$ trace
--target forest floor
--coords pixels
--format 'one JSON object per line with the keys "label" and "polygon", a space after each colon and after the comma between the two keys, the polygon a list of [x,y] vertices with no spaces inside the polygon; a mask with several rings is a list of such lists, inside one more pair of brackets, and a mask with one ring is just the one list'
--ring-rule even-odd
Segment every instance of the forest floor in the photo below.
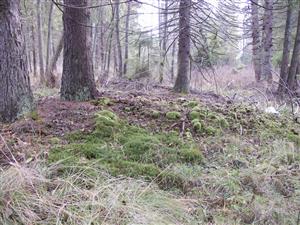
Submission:
{"label": "forest floor", "polygon": [[37,110],[21,120],[9,125],[0,125],[1,133],[0,150],[0,224],[136,224],[155,225],[166,224],[300,224],[300,122],[287,113],[275,114],[268,114],[256,107],[250,102],[234,102],[230,99],[211,93],[194,93],[187,95],[176,94],[166,87],[154,86],[145,86],[136,82],[115,82],[107,89],[103,89],[99,98],[88,102],[67,102],[59,100],[56,91],[36,92]]}

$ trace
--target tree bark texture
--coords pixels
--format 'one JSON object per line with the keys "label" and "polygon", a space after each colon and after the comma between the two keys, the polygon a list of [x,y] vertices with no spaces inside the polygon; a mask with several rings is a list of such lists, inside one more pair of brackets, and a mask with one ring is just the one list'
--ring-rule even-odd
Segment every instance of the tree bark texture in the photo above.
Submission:
{"label": "tree bark texture", "polygon": [[191,0],[180,0],[179,13],[179,23],[178,56],[178,67],[177,76],[174,88],[174,92],[186,93],[190,92],[189,91],[189,77],[190,55],[190,40],[191,36],[190,31],[190,27],[191,5]]}
{"label": "tree bark texture", "polygon": [[291,24],[292,10],[292,1],[290,0],[288,0],[288,6],[286,19],[285,30],[283,47],[283,51],[281,63],[280,74],[279,84],[278,89],[278,93],[282,94],[283,93],[287,91],[286,89],[287,87],[287,82],[289,66],[289,62],[291,47],[291,32],[292,28]]}
{"label": "tree bark texture", "polygon": [[[50,55],[51,45],[51,31],[52,23],[52,19],[54,4],[53,2],[50,2],[50,6],[48,20],[48,27],[47,40],[47,44],[46,61],[46,72],[49,66]],[[47,77],[46,78],[47,80]]]}
{"label": "tree bark texture", "polygon": [[63,68],[61,88],[61,98],[65,100],[75,100],[82,101],[95,98],[97,92],[94,79],[91,49],[91,45],[90,28],[85,25],[90,24],[90,14],[88,9],[83,7],[87,6],[87,0],[65,0],[64,3],[72,7],[65,7],[63,16],[64,34],[64,51]]}
{"label": "tree bark texture", "polygon": [[121,77],[123,73],[123,66],[122,51],[120,35],[120,0],[116,0],[115,18],[116,20],[116,32],[117,50],[118,63],[117,70],[117,75]]}
{"label": "tree bark texture", "polygon": [[33,99],[30,84],[28,70],[26,62],[26,54],[20,18],[20,4],[19,0],[1,0],[0,3],[0,77],[0,121],[5,122],[12,122],[24,114],[30,112],[33,106]]}
{"label": "tree bark texture", "polygon": [[272,61],[272,56],[273,36],[272,28],[273,24],[273,0],[265,0],[264,10],[263,29],[264,32],[263,37],[263,45],[264,53],[263,58],[262,73],[265,78],[268,82],[272,82],[272,64],[271,59]]}
{"label": "tree bark texture", "polygon": [[36,10],[37,18],[38,40],[38,47],[39,63],[40,77],[41,83],[44,83],[45,79],[44,75],[44,71],[43,46],[43,38],[42,29],[41,12],[41,0],[37,0]]}
{"label": "tree bark texture", "polygon": [[62,36],[59,42],[58,46],[57,46],[52,59],[51,60],[49,65],[47,69],[46,76],[47,81],[46,84],[47,87],[54,88],[56,85],[57,81],[55,76],[53,72],[55,70],[57,62],[61,53],[63,48],[64,40],[63,36]]}
{"label": "tree bark texture", "polygon": [[[163,30],[162,45],[161,52],[160,65],[159,74],[160,72],[160,76],[159,80],[161,84],[162,83],[164,78],[164,74],[165,62],[167,56],[166,52],[167,48],[167,41],[168,21],[168,0],[165,0],[164,13],[163,26]],[[161,27],[161,24],[160,25]]]}
{"label": "tree bark texture", "polygon": [[258,0],[251,0],[251,18],[252,28],[251,26],[252,34],[252,58],[256,81],[258,82],[261,80],[262,64],[260,46],[261,48],[260,34],[259,21],[258,4]]}
{"label": "tree bark texture", "polygon": [[124,67],[123,72],[125,76],[127,73],[128,62],[129,54],[129,26],[131,9],[131,5],[129,1],[127,4],[127,12],[125,26],[125,43],[124,60]]}
{"label": "tree bark texture", "polygon": [[287,81],[288,85],[288,89],[293,92],[296,90],[297,86],[296,82],[297,68],[299,63],[300,57],[300,3],[298,3],[298,16],[297,29],[295,41],[293,51],[290,68],[289,69],[288,79]]}

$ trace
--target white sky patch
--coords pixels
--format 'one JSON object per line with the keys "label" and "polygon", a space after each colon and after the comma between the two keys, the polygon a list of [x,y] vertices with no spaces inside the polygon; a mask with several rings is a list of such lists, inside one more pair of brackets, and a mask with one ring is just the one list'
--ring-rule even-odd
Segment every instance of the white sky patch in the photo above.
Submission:
{"label": "white sky patch", "polygon": [[139,17],[138,16],[139,23],[142,27],[142,28],[146,30],[151,29],[158,28],[158,9],[150,5],[158,6],[158,1],[156,0],[143,0],[142,2],[149,4],[149,5],[144,4],[138,9]]}
{"label": "white sky patch", "polygon": [[[158,0],[142,0],[143,3],[147,3],[145,4],[143,4],[138,10],[139,15],[138,18],[139,23],[143,29],[151,29],[158,28],[159,19],[158,18],[158,10],[159,9],[155,8],[158,7]],[[211,4],[215,6],[215,8],[218,4],[218,1],[220,0],[206,0]],[[164,2],[162,0],[161,2],[161,8],[165,7],[164,6]],[[157,6],[155,7],[152,6]]]}

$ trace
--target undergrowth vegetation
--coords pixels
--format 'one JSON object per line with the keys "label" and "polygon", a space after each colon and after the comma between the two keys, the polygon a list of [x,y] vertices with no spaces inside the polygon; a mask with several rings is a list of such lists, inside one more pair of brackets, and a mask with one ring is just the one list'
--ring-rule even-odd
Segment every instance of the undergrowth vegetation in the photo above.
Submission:
{"label": "undergrowth vegetation", "polygon": [[[25,166],[14,164],[0,173],[0,224],[113,224],[192,224],[271,224],[299,224],[300,216],[300,148],[299,125],[288,117],[262,113],[248,106],[225,105],[205,105],[195,100],[164,103],[163,107],[157,107],[153,104],[143,110],[130,103],[120,107],[111,99],[105,97],[93,102],[100,110],[94,114],[93,130],[71,132],[65,138],[51,137],[52,148],[44,161]],[[140,120],[148,120],[156,126],[164,127],[165,130],[153,129],[144,126]]]}
{"label": "undergrowth vegetation", "polygon": [[128,124],[120,119],[113,112],[106,110],[96,113],[95,124],[95,130],[89,134],[83,134],[80,132],[70,134],[68,138],[70,144],[57,147],[50,152],[49,161],[54,162],[60,160],[66,165],[74,165],[74,163],[87,164],[93,162],[94,165],[104,169],[114,176],[121,175],[132,177],[142,177],[148,180],[155,179],[158,184],[163,188],[178,188],[183,190],[188,182],[180,174],[176,174],[171,168],[177,164],[189,165],[200,164],[203,159],[201,150],[197,144],[193,141],[186,141],[180,138],[176,132],[163,133],[159,134],[152,133],[144,129]]}
{"label": "undergrowth vegetation", "polygon": [[66,224],[70,225],[89,224],[97,225],[104,224],[148,224],[152,225],[163,224],[189,224],[194,219],[189,213],[189,203],[178,198],[140,180],[125,178],[114,178],[106,174],[92,165],[88,167],[81,167],[74,165],[73,170],[69,168],[68,172],[61,176],[59,170],[62,169],[62,165],[48,166],[42,164],[31,166],[30,168],[16,165],[6,170],[1,172],[0,177],[0,223],[4,225],[35,224],[45,224],[49,225],[58,224]]}

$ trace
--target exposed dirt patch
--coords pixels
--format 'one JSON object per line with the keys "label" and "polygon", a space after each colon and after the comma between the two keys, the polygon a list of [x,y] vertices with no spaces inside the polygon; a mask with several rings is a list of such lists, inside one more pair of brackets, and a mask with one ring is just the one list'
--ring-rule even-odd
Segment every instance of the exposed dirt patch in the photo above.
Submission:
{"label": "exposed dirt patch", "polygon": [[53,143],[55,137],[62,137],[71,132],[77,130],[91,130],[93,125],[92,119],[95,112],[98,108],[87,102],[70,102],[62,101],[57,98],[47,98],[40,99],[37,103],[37,109],[34,116],[30,115],[9,125],[0,124],[1,133],[0,148],[0,165],[5,165],[9,162],[14,162],[13,155],[17,158],[18,161],[22,161],[30,155],[37,155],[41,153],[41,150],[46,152]]}

